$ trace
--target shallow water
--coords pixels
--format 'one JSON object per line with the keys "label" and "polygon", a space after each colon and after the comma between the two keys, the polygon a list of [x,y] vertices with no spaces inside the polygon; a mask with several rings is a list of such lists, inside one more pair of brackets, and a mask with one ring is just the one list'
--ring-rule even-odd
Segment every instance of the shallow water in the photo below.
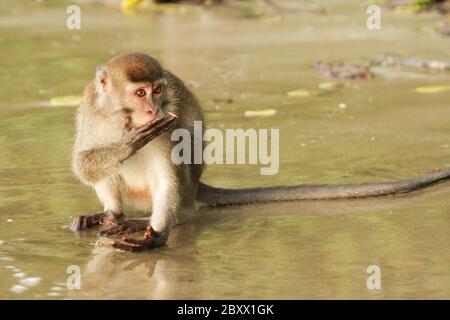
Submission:
{"label": "shallow water", "polygon": [[[218,186],[233,187],[304,183],[353,183],[405,178],[450,165],[450,124],[449,92],[422,95],[413,91],[417,86],[450,84],[450,73],[403,73],[393,70],[371,81],[354,81],[335,92],[316,97],[288,98],[286,92],[297,89],[316,90],[318,84],[325,81],[311,67],[315,61],[350,61],[364,63],[387,53],[443,60],[450,60],[449,42],[434,31],[438,17],[432,14],[400,15],[383,10],[382,31],[367,31],[365,8],[359,1],[347,1],[345,6],[333,1],[319,1],[329,12],[325,15],[304,14],[279,17],[242,18],[232,10],[190,10],[183,14],[174,9],[162,14],[126,16],[115,10],[87,4],[82,6],[82,29],[74,32],[65,28],[66,8],[61,2],[33,3],[7,0],[0,4],[0,209],[0,299],[36,298],[289,298],[450,298],[449,205],[450,186],[448,182],[408,196],[353,201],[297,202],[212,210],[193,221],[177,228],[171,238],[168,247],[140,254],[115,252],[107,247],[94,247],[97,237],[92,233],[76,238],[64,227],[74,215],[101,209],[94,193],[76,181],[70,171],[74,107],[45,107],[45,102],[56,96],[79,94],[92,75],[95,66],[111,56],[124,51],[140,51],[153,54],[170,70],[183,79],[194,82],[193,88],[203,105],[208,126],[218,128],[280,128],[280,172],[274,176],[259,176],[259,165],[210,166],[203,180]],[[66,290],[67,268],[72,265],[80,266],[82,274],[81,290]],[[367,290],[368,265],[379,265],[382,273],[382,290]],[[277,115],[265,118],[244,118],[244,110],[277,109]],[[28,277],[39,277],[35,286],[23,286],[23,292],[10,292],[12,287]],[[337,108],[340,103],[346,103],[347,109]]]}

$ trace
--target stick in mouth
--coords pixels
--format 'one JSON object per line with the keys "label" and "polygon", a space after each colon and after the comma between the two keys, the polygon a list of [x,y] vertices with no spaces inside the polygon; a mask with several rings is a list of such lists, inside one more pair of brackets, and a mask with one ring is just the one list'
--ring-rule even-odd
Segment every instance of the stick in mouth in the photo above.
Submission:
{"label": "stick in mouth", "polygon": [[173,117],[172,118],[178,119],[177,118],[179,117],[177,115],[171,112],[168,112],[169,115]]}

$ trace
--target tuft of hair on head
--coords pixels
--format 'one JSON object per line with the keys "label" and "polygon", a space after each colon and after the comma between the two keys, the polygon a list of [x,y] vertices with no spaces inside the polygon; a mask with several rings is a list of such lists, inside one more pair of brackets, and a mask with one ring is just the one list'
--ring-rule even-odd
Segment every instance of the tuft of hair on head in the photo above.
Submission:
{"label": "tuft of hair on head", "polygon": [[115,67],[125,71],[125,77],[131,82],[137,83],[138,82],[152,82],[159,79],[163,77],[163,69],[160,63],[153,57],[149,55],[137,52],[133,52],[131,53],[124,53],[117,56],[108,61],[106,65]]}

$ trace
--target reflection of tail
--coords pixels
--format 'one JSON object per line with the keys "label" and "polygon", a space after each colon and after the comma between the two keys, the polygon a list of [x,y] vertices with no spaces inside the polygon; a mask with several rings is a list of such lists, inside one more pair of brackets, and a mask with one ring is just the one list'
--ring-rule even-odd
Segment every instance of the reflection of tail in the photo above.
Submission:
{"label": "reflection of tail", "polygon": [[391,195],[412,192],[445,180],[450,179],[450,169],[443,169],[443,170],[412,179],[384,183],[337,185],[310,185],[288,186],[279,186],[263,188],[228,189],[216,188],[200,183],[198,195],[198,200],[207,207],[239,205],[262,202],[305,200],[336,199],[342,199],[359,198]]}

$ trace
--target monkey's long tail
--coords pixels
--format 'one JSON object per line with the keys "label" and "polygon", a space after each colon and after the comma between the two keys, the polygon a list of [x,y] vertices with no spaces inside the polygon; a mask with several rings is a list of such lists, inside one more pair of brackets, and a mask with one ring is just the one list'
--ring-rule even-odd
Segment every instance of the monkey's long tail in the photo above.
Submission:
{"label": "monkey's long tail", "polygon": [[255,203],[282,201],[307,200],[344,199],[360,198],[382,196],[400,194],[415,191],[446,180],[450,180],[450,168],[446,168],[438,172],[425,175],[416,178],[382,183],[378,183],[338,185],[310,185],[288,186],[280,186],[261,188],[227,189],[217,188],[201,183],[199,187],[198,199],[204,206],[209,207],[240,205]]}

